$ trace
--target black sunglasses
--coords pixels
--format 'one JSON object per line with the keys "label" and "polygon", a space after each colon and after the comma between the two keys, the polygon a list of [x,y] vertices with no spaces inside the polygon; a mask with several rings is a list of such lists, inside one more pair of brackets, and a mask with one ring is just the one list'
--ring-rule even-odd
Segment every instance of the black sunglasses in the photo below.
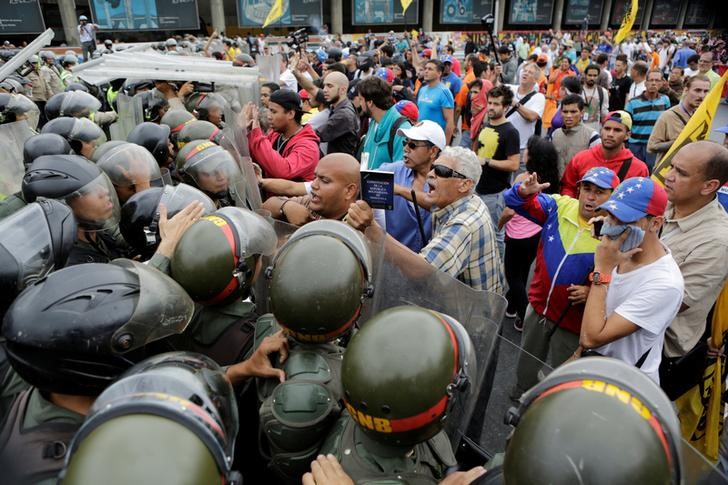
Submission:
{"label": "black sunglasses", "polygon": [[430,143],[426,141],[423,142],[419,144],[411,140],[403,140],[403,143],[402,141],[404,147],[408,147],[410,150],[414,150],[419,147],[428,147],[435,146]]}
{"label": "black sunglasses", "polygon": [[432,169],[437,177],[442,178],[451,178],[453,177],[463,179],[469,179],[466,176],[446,166],[439,164],[433,164]]}

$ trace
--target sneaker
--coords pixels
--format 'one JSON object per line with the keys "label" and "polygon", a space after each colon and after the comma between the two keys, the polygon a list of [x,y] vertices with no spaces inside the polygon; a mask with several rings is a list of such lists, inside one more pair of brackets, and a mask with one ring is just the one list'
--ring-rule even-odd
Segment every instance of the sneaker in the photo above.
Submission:
{"label": "sneaker", "polygon": [[523,330],[523,322],[520,318],[516,316],[514,323],[514,327],[517,332],[522,332]]}
{"label": "sneaker", "polygon": [[511,311],[507,309],[505,313],[505,317],[511,319],[516,318],[517,314],[516,311]]}

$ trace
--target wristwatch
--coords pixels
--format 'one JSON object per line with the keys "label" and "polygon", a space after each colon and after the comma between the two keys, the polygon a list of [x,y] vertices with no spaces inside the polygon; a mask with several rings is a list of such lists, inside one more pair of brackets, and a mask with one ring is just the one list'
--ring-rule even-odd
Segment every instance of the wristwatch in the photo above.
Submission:
{"label": "wristwatch", "polygon": [[591,272],[589,275],[589,280],[592,284],[597,285],[607,284],[611,282],[611,275],[598,272]]}
{"label": "wristwatch", "polygon": [[521,106],[521,103],[519,102],[517,102],[514,106],[517,111]]}

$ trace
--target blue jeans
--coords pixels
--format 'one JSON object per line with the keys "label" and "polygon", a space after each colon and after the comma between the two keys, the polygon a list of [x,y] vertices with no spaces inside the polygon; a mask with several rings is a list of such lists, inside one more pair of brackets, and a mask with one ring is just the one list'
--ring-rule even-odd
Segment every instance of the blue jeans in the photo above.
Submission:
{"label": "blue jeans", "polygon": [[472,147],[472,143],[470,131],[468,130],[463,129],[461,132],[461,137],[459,146],[464,148],[471,149]]}
{"label": "blue jeans", "polygon": [[501,261],[503,261],[505,250],[505,229],[503,228],[499,230],[497,228],[498,221],[505,207],[503,192],[491,194],[478,194],[487,207],[492,220],[492,224],[496,237],[496,241]]}

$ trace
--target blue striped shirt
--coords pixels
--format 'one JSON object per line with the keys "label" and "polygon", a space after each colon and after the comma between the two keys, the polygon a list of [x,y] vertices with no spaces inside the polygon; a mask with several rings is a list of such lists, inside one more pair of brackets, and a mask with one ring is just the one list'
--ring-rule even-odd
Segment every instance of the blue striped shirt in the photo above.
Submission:
{"label": "blue striped shirt", "polygon": [[666,95],[660,95],[655,99],[648,99],[644,93],[629,100],[626,107],[626,111],[631,115],[633,122],[629,143],[640,144],[646,145],[656,121],[662,113],[671,107],[669,99]]}

